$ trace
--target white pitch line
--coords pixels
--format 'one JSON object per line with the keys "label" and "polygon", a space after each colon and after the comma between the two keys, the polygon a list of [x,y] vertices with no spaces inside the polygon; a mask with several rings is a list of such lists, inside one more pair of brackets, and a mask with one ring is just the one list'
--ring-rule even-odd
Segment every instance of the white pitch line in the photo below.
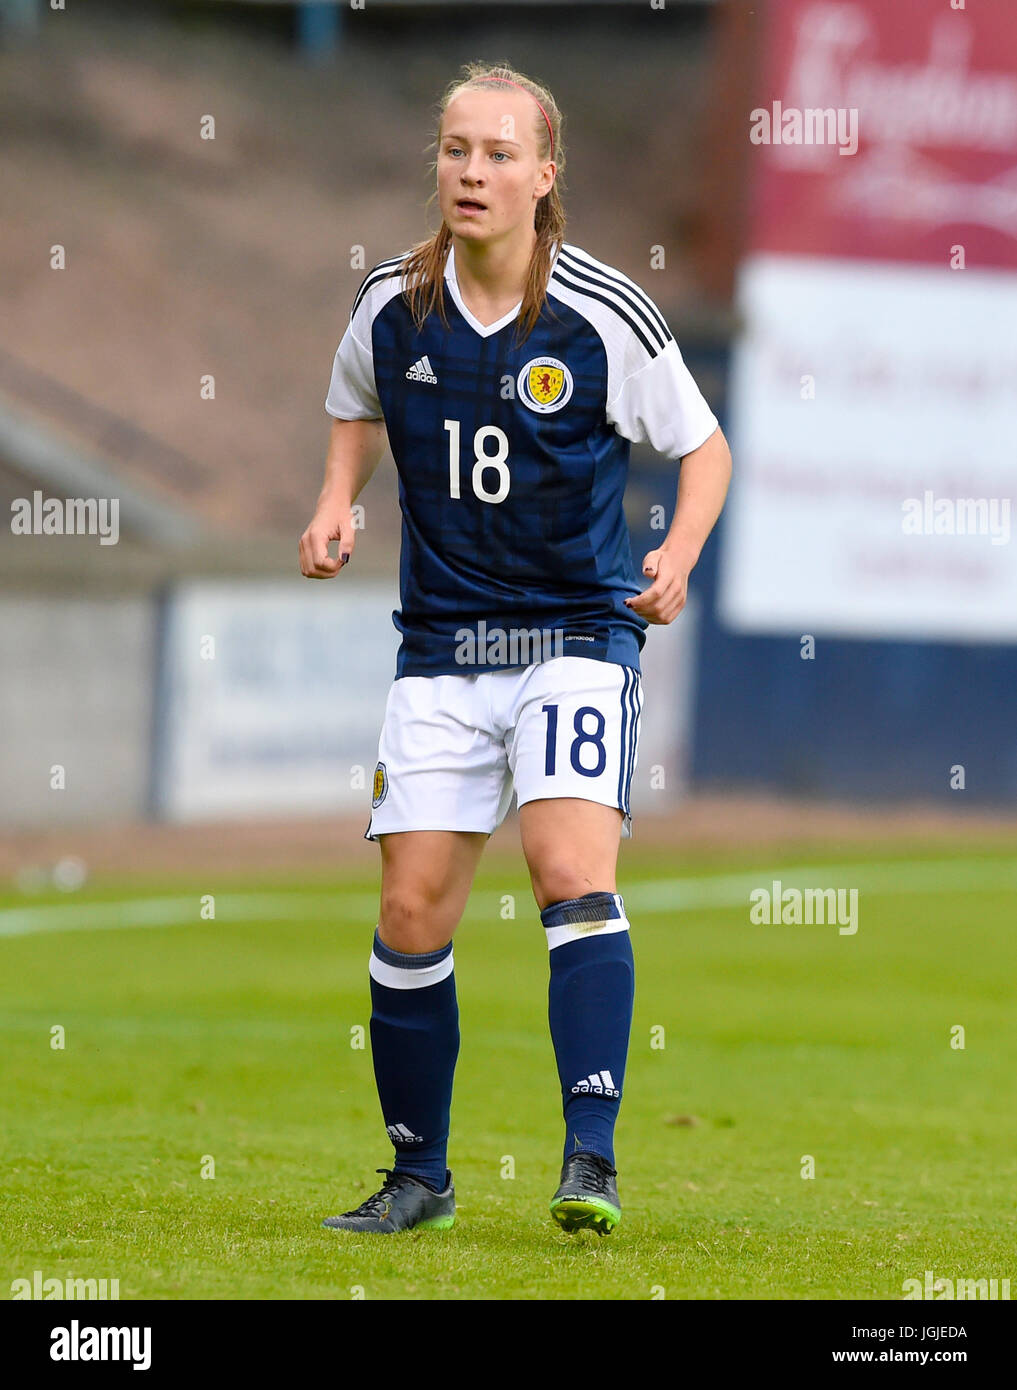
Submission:
{"label": "white pitch line", "polygon": [[1017,860],[997,860],[902,861],[867,864],[859,862],[824,865],[773,866],[747,873],[692,879],[650,880],[633,884],[622,893],[627,908],[645,912],[684,910],[694,908],[748,905],[751,892],[761,888],[769,890],[776,879],[786,888],[853,888],[874,896],[929,892],[954,888],[968,892],[1017,890]]}
{"label": "white pitch line", "polygon": [[[828,865],[768,866],[749,873],[636,881],[620,885],[627,911],[648,914],[747,906],[752,890],[770,888],[775,878],[785,887],[850,888],[875,896],[954,890],[977,892],[1017,891],[1017,858],[932,861],[852,862]],[[201,894],[106,902],[87,902],[0,909],[0,938],[55,931],[126,929],[190,925],[211,927],[212,922],[201,917]],[[329,916],[377,918],[378,893],[304,893],[296,889],[289,893],[274,890],[258,893],[215,895],[215,921],[225,924],[254,920],[327,920]],[[489,889],[472,894],[468,911],[498,912],[503,896]]]}
{"label": "white pitch line", "polygon": [[[105,903],[84,902],[0,910],[0,938],[49,931],[144,928],[182,925],[211,926],[214,919],[202,918],[202,894],[184,896],[126,900]],[[349,910],[367,916],[378,913],[378,894],[357,894],[311,895],[295,891],[285,896],[273,892],[245,894],[215,894],[215,921],[228,923],[249,920],[298,920],[312,915],[316,908],[321,915]]]}

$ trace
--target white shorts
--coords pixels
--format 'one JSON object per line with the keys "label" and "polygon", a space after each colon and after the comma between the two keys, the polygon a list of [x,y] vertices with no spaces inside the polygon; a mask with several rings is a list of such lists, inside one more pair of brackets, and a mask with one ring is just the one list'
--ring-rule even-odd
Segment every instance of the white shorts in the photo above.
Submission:
{"label": "white shorts", "polygon": [[519,807],[532,800],[563,797],[578,798],[620,808],[624,814],[622,836],[631,837],[630,788],[636,762],[641,703],[640,673],[629,667],[583,657],[565,656],[521,668],[432,676],[407,676],[395,680],[388,696],[373,787],[372,816],[364,837],[372,840],[385,833],[432,829],[493,833],[510,808],[514,787]]}

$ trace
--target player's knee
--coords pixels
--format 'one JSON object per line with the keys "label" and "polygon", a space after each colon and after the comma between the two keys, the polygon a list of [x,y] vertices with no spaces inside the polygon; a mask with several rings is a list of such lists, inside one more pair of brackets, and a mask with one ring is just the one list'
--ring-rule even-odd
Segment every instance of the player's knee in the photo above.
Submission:
{"label": "player's knee", "polygon": [[381,900],[380,925],[392,931],[411,931],[416,930],[426,923],[431,914],[431,902],[419,892],[402,888],[382,892]]}
{"label": "player's knee", "polygon": [[577,872],[574,864],[552,862],[535,869],[532,874],[534,894],[541,909],[552,904],[582,897],[594,891],[613,891],[591,881],[588,875]]}
{"label": "player's knee", "polygon": [[450,940],[455,924],[446,905],[435,895],[414,889],[400,888],[382,893],[379,923],[379,934],[383,942],[394,950],[416,953],[439,949]]}

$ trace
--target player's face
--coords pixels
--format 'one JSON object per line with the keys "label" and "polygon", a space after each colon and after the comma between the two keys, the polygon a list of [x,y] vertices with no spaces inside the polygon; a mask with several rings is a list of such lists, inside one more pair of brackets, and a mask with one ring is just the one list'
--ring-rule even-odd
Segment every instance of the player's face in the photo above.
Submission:
{"label": "player's face", "polygon": [[[525,93],[507,90],[503,92],[463,92],[451,102],[444,114],[437,163],[438,197],[443,218],[454,235],[479,242],[497,239],[519,228],[533,228],[536,203],[549,189],[553,181],[554,164],[538,162],[534,117],[541,117],[532,98]],[[466,198],[476,200],[482,206],[472,210],[459,204]]]}

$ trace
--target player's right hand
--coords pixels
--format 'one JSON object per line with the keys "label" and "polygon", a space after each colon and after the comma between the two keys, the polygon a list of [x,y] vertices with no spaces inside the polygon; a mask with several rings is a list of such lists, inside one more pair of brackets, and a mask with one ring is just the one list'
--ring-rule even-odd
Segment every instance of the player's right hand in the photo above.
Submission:
{"label": "player's right hand", "polygon": [[[301,572],[305,577],[321,579],[333,577],[350,561],[354,549],[355,535],[351,514],[347,508],[342,513],[329,515],[316,514],[300,538],[299,551]],[[329,553],[328,547],[331,541],[338,541],[338,555],[334,559]]]}

